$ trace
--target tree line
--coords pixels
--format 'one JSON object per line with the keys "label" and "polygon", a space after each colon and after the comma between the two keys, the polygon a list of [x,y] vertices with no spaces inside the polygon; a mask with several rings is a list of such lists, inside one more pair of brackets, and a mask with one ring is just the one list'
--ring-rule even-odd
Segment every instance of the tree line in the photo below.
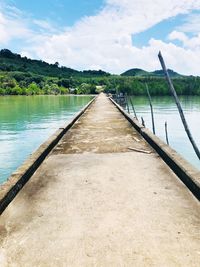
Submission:
{"label": "tree line", "polygon": [[[68,68],[60,66],[58,62],[51,64],[38,60],[32,60],[13,53],[10,50],[4,49],[0,51],[0,95],[27,95],[50,94],[67,94],[71,93],[76,94],[94,94],[99,92],[99,85],[108,93],[117,93],[122,92],[131,95],[146,95],[146,90],[145,83],[149,85],[149,90],[152,96],[158,95],[162,96],[170,94],[167,83],[164,77],[154,76],[147,76],[146,73],[142,76],[112,75],[101,70],[78,71]],[[181,76],[179,77],[172,77],[173,82],[176,90],[179,95],[200,95],[200,77],[188,76]],[[135,69],[141,73],[141,70]]]}
{"label": "tree line", "polygon": [[[67,94],[71,93],[76,94],[93,94],[98,93],[98,86],[102,86],[102,87],[106,93],[117,93],[122,92],[131,95],[146,95],[146,89],[145,84],[147,83],[152,96],[165,96],[170,94],[167,83],[164,78],[159,78],[151,77],[145,78],[116,76],[87,78],[83,77],[74,77],[66,78],[48,77],[29,73],[17,72],[0,72],[0,95],[24,95],[55,94]],[[176,90],[179,95],[200,95],[200,77],[187,77],[183,78],[172,78]]]}

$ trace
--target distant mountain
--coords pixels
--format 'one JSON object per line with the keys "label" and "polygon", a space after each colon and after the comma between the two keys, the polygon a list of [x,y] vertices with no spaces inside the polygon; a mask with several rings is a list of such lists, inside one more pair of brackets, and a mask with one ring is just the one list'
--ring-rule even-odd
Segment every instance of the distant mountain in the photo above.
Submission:
{"label": "distant mountain", "polygon": [[[168,74],[169,72],[170,77],[182,77],[184,76],[170,69],[168,69]],[[157,70],[153,72],[149,72],[155,76],[158,76],[161,77],[159,76],[163,77],[164,75],[163,70]]]}
{"label": "distant mountain", "polygon": [[[121,74],[121,76],[129,76],[144,77],[148,77],[146,76],[153,77],[164,77],[164,75],[163,70],[158,70],[151,72],[146,71],[138,68],[135,68],[131,69]],[[178,77],[182,77],[184,76],[180,74],[176,72],[175,72],[172,70],[168,69],[168,70],[170,77],[174,77],[173,78]]]}
{"label": "distant mountain", "polygon": [[8,49],[4,49],[0,51],[0,71],[13,72],[21,72],[32,73],[38,75],[46,76],[51,77],[56,77],[69,78],[73,76],[88,77],[109,76],[110,74],[101,70],[92,70],[80,71],[76,70],[66,67],[62,66],[60,67],[58,61],[54,64],[50,64],[40,60],[35,60],[29,59],[26,57],[21,57],[21,55],[13,53],[9,50]]}
{"label": "distant mountain", "polygon": [[132,69],[131,69],[121,74],[123,76],[148,76],[149,74],[150,73],[146,71],[138,68],[134,68]]}

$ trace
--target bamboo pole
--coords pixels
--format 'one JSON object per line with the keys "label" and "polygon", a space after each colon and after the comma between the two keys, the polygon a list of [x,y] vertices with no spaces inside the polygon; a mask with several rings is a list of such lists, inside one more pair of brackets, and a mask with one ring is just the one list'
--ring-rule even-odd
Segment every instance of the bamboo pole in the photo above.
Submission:
{"label": "bamboo pole", "polygon": [[168,132],[167,120],[165,123],[165,129],[166,141],[169,146]]}
{"label": "bamboo pole", "polygon": [[133,111],[135,118],[138,120],[135,108],[132,101],[131,97],[130,96],[130,101]]}
{"label": "bamboo pole", "polygon": [[158,56],[162,67],[167,81],[171,92],[175,100],[180,116],[184,127],[188,137],[191,143],[198,158],[200,159],[200,152],[193,138],[188,126],[183,110],[180,102],[174,87],[171,79],[168,72],[163,58],[161,52],[159,52]]}
{"label": "bamboo pole", "polygon": [[152,102],[151,97],[147,83],[145,84],[146,86],[147,93],[148,95],[149,103],[151,111],[152,125],[152,127],[154,135],[155,135],[155,128],[154,115]]}

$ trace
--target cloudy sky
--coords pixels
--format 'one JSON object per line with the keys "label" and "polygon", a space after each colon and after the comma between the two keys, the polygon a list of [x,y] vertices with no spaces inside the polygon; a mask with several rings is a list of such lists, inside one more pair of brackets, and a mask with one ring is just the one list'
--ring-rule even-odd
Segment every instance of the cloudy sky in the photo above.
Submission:
{"label": "cloudy sky", "polygon": [[161,50],[168,67],[183,74],[187,74],[200,75],[200,0],[95,0],[36,0],[32,1],[24,0],[0,0],[0,48],[8,48],[27,57],[41,59],[54,64],[57,60],[62,65],[74,68],[79,70],[86,69],[101,69],[114,73],[120,73],[131,68],[142,68],[146,70],[151,70],[160,69],[157,53]]}

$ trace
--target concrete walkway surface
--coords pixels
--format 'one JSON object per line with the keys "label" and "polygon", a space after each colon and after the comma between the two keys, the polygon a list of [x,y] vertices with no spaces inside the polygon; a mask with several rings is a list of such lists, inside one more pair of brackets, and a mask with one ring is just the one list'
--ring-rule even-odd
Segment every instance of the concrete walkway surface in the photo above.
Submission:
{"label": "concrete walkway surface", "polygon": [[[0,218],[0,267],[14,266],[19,267],[33,266],[38,267],[48,266],[85,267],[129,266],[140,267],[150,266],[163,267],[200,267],[200,207],[199,203],[177,177],[162,160],[131,126],[105,95],[101,94],[86,112],[66,134],[34,175],[8,207]],[[152,153],[148,154],[131,151],[130,147],[144,150]]]}

